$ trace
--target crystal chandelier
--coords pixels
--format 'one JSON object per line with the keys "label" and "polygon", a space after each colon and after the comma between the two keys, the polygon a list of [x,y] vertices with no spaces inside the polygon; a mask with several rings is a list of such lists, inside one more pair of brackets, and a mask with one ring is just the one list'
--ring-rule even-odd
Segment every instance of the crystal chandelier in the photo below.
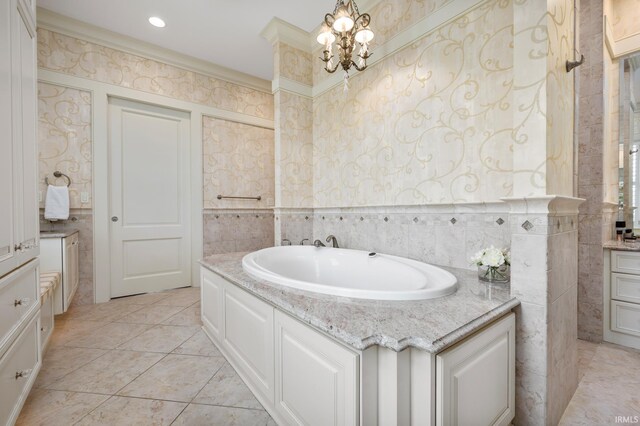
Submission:
{"label": "crystal chandelier", "polygon": [[[353,65],[359,72],[367,68],[367,59],[372,55],[368,46],[375,35],[370,28],[370,15],[366,13],[361,15],[354,0],[337,0],[333,13],[326,14],[322,27],[316,40],[325,47],[321,59],[325,64],[324,69],[329,73],[334,73],[340,65],[345,72],[345,89],[347,86],[348,72]],[[333,46],[335,41],[338,51],[338,62],[334,63]],[[359,47],[357,62],[353,60],[354,50]]]}

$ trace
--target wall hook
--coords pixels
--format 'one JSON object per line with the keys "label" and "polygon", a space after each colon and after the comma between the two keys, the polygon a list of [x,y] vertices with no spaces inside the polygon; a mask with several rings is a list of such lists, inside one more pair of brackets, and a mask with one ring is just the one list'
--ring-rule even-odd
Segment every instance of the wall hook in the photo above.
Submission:
{"label": "wall hook", "polygon": [[571,61],[567,60],[566,63],[566,71],[569,72],[573,69],[583,64],[585,59],[584,55],[582,53],[579,61]]}

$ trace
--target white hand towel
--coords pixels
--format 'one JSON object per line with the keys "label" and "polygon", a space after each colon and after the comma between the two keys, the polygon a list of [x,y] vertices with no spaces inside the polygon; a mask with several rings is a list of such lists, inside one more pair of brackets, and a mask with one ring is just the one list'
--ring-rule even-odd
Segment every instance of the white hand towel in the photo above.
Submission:
{"label": "white hand towel", "polygon": [[67,186],[58,186],[48,185],[45,203],[45,210],[44,217],[48,220],[66,220],[69,216],[69,192]]}

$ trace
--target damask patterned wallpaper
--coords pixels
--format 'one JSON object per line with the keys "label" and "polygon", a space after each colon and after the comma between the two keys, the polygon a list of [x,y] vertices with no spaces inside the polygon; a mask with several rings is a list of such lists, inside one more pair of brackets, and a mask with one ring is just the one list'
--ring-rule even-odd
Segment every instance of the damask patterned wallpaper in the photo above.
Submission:
{"label": "damask patterned wallpaper", "polygon": [[[379,46],[387,42],[401,31],[415,24],[423,18],[437,11],[454,0],[393,0],[379,2],[371,10],[360,10],[370,14],[372,21],[372,28],[376,34],[371,46],[374,51],[378,45]],[[330,76],[323,70],[322,66],[314,66],[313,71],[314,84],[317,84]],[[321,56],[322,46],[318,44],[313,57],[314,59]]]}
{"label": "damask patterned wallpaper", "polygon": [[[38,128],[39,150],[39,182],[44,201],[46,190],[44,180],[47,176],[52,184],[61,185],[65,183],[64,178],[57,179],[53,177],[53,171],[60,171],[70,177],[72,182],[70,188],[70,208],[75,209],[83,208],[90,209],[92,205],[92,144],[91,121],[91,96],[89,92],[43,83],[38,83],[38,107],[39,121]],[[81,203],[81,192],[87,192],[89,202]],[[42,201],[40,207],[45,207]]]}
{"label": "damask patterned wallpaper", "polygon": [[183,69],[170,65],[43,29],[38,29],[38,67],[50,70],[165,96],[176,99],[197,103],[254,116],[269,119],[273,118],[273,94],[256,90]]}
{"label": "damask patterned wallpaper", "polygon": [[512,193],[513,177],[512,151],[513,147],[513,10],[511,1],[492,0],[432,32],[409,46],[351,78],[351,88],[346,96],[340,86],[314,99],[314,202],[316,207],[471,202],[496,200]]}
{"label": "damask patterned wallpaper", "polygon": [[[203,122],[203,167],[204,189],[204,208],[257,208],[274,206],[274,130],[208,117],[204,117]],[[262,196],[262,201],[246,200],[217,200],[217,194],[233,196]]]}

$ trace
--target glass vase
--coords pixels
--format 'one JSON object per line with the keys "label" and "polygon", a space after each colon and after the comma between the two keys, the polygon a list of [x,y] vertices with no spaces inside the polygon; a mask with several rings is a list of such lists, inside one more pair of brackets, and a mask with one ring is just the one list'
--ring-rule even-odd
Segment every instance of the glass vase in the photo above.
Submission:
{"label": "glass vase", "polygon": [[505,283],[509,282],[510,278],[510,269],[509,265],[502,265],[497,267],[487,266],[478,266],[478,278],[482,281],[493,283]]}

